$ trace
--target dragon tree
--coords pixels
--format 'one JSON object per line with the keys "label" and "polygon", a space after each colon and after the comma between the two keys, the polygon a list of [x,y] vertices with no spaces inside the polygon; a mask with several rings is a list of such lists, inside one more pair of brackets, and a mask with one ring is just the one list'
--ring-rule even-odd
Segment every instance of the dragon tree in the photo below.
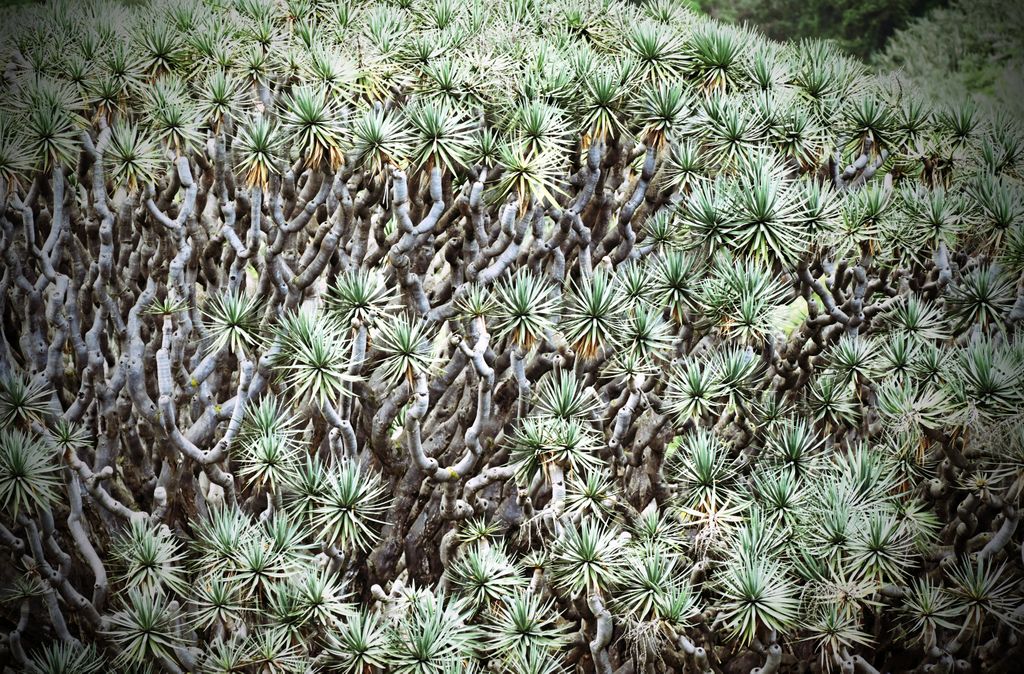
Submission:
{"label": "dragon tree", "polygon": [[879,76],[822,40],[784,44],[699,16],[674,0],[154,0],[52,0],[1,10],[0,53],[0,657],[2,671],[413,674],[704,674],[1013,672],[1024,655],[1024,550],[1019,525],[1024,475],[1024,134],[1018,119],[980,112],[970,101],[929,100],[896,76]]}

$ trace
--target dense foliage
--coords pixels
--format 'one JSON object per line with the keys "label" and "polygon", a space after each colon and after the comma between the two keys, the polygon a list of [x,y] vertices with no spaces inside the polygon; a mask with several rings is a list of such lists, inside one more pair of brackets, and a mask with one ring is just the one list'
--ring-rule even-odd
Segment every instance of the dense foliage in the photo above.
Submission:
{"label": "dense foliage", "polygon": [[[863,0],[859,2],[845,2],[841,0],[694,0],[694,5],[715,18],[732,23],[751,23],[775,39],[826,38],[834,40],[844,49],[857,56],[867,58],[882,50],[893,33],[907,26],[913,18],[923,16],[929,9],[947,4],[945,0]],[[946,52],[944,41],[930,44],[931,48],[942,45],[934,51]],[[1003,0],[994,0],[998,4],[1011,5]]]}
{"label": "dense foliage", "polygon": [[701,17],[666,0],[349,2],[330,0],[173,0],[136,7],[65,0],[3,16],[0,99],[0,510],[3,660],[30,671],[371,672],[554,672],[1009,671],[1021,657],[1023,551],[1018,527],[1024,463],[1024,281],[1024,143],[1019,127],[961,104],[933,108],[820,41],[781,45]]}
{"label": "dense foliage", "polygon": [[998,0],[960,0],[947,7],[935,9],[894,34],[883,51],[875,60],[880,68],[900,71],[909,86],[938,100],[951,100],[973,96],[984,106],[994,107],[1014,116],[1019,120],[1024,119],[1024,5]]}

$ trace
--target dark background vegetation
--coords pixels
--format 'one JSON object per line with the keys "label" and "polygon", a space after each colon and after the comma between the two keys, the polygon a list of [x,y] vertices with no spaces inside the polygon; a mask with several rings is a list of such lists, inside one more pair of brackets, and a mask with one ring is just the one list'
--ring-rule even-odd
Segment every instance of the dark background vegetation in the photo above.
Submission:
{"label": "dark background vegetation", "polygon": [[732,23],[749,23],[757,26],[769,37],[785,40],[809,37],[834,39],[847,51],[867,60],[883,49],[894,32],[908,25],[914,18],[922,16],[932,9],[949,4],[946,0],[862,0],[858,2],[846,2],[838,0],[694,0],[694,4],[701,10],[717,19]]}
{"label": "dark background vegetation", "polygon": [[752,25],[776,40],[830,39],[847,52],[867,62],[879,72],[898,72],[910,87],[941,104],[969,97],[989,111],[1024,119],[1024,3],[1005,0],[865,0],[859,3],[836,0],[690,0],[691,7],[724,22]]}

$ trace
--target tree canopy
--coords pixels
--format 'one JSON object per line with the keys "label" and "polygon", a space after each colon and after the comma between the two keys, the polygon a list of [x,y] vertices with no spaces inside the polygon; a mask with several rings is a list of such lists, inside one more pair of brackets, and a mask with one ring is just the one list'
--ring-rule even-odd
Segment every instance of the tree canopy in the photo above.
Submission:
{"label": "tree canopy", "polygon": [[352,674],[748,672],[1012,672],[1022,656],[1022,554],[1019,505],[1024,484],[1024,133],[1012,117],[984,115],[970,100],[933,100],[817,39],[778,44],[750,28],[724,25],[671,0],[427,0],[158,0],[140,5],[65,0],[5,10],[0,27],[0,602],[2,661],[29,672],[344,672]]}

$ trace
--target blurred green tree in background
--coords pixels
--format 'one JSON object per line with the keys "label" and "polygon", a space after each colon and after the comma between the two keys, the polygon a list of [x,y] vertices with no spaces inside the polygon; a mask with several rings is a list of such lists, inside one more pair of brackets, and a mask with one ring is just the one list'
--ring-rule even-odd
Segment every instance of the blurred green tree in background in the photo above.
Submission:
{"label": "blurred green tree in background", "polygon": [[955,0],[947,7],[937,8],[892,35],[883,52],[873,60],[879,71],[900,71],[908,85],[936,100],[955,100],[971,94],[985,107],[996,106],[1020,119],[1024,118],[1024,5],[1000,0]]}
{"label": "blurred green tree in background", "polygon": [[715,18],[732,23],[749,23],[758,27],[769,37],[782,40],[809,37],[834,39],[840,46],[851,53],[866,59],[883,48],[891,35],[897,30],[906,26],[915,17],[921,16],[931,9],[946,4],[945,0],[864,0],[854,3],[837,0],[695,0],[694,4],[702,11]]}
{"label": "blurred green tree in background", "polygon": [[1024,120],[1024,4],[997,0],[865,0],[856,4],[831,0],[690,0],[690,6],[717,19],[736,24],[748,23],[775,39],[786,40],[818,38],[834,40],[838,46],[870,63],[880,73],[893,72],[908,87],[938,103],[950,103],[970,98],[982,108]]}

